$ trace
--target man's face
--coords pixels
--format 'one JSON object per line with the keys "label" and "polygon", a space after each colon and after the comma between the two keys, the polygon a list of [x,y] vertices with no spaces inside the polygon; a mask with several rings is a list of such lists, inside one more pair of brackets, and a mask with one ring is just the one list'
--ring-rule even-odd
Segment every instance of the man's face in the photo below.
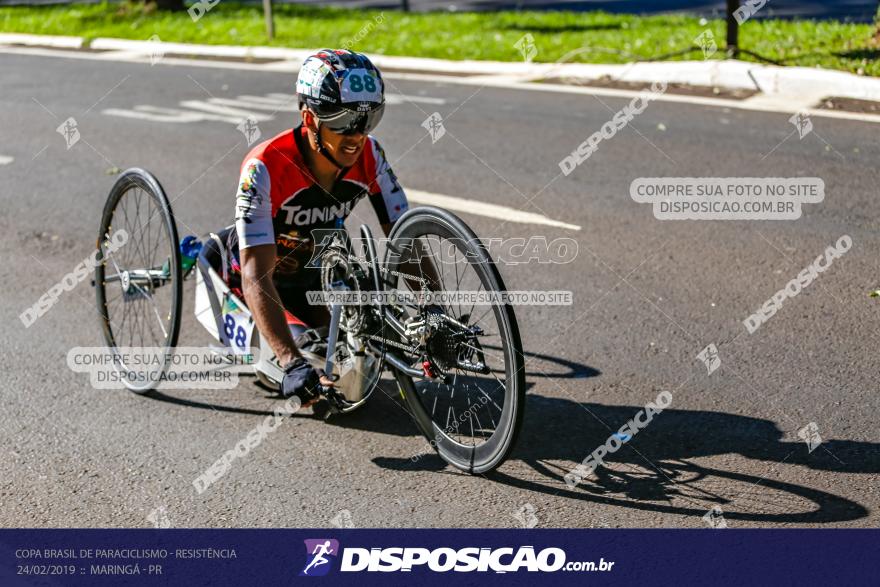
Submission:
{"label": "man's face", "polygon": [[[332,132],[325,125],[320,126],[320,136],[322,143],[327,151],[340,166],[347,167],[354,165],[360,156],[366,144],[367,135],[362,133],[356,133],[352,135],[342,135]],[[314,132],[317,127],[317,118],[305,108],[302,112],[304,124]]]}
{"label": "man's face", "polygon": [[329,153],[341,166],[346,167],[354,165],[357,161],[366,143],[367,134],[357,133],[350,135],[343,135],[337,134],[322,126],[320,129],[322,142]]}

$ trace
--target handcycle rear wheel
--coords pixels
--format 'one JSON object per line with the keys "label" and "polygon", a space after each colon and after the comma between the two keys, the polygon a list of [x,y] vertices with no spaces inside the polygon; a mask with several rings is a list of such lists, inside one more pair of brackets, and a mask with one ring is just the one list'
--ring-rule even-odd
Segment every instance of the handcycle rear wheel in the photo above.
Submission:
{"label": "handcycle rear wheel", "polygon": [[[509,304],[498,301],[485,306],[450,305],[443,308],[445,314],[470,327],[479,327],[482,333],[471,346],[478,346],[488,370],[484,373],[475,373],[452,366],[446,372],[448,383],[415,380],[396,371],[398,384],[418,426],[442,458],[455,467],[471,473],[484,473],[499,467],[513,450],[522,422],[525,403],[525,376],[521,340],[513,309]],[[401,274],[411,274],[414,265],[421,271],[417,257],[427,255],[433,259],[442,291],[450,293],[468,291],[496,293],[505,291],[504,283],[487,250],[467,225],[453,214],[433,207],[419,207],[408,212],[398,221],[391,235],[384,265],[386,285],[404,292],[412,282]],[[410,316],[424,309],[411,307],[405,310]]]}
{"label": "handcycle rear wheel", "polygon": [[[122,173],[113,186],[104,207],[98,238],[100,252],[95,270],[95,286],[97,302],[105,343],[116,359],[114,366],[124,386],[136,393],[145,393],[155,388],[165,371],[179,335],[181,316],[183,281],[177,229],[169,201],[159,181],[145,169],[131,168]],[[126,242],[114,252],[105,243],[118,231],[124,231]],[[138,365],[132,360],[128,356],[139,356]],[[143,360],[147,356],[156,360]]]}

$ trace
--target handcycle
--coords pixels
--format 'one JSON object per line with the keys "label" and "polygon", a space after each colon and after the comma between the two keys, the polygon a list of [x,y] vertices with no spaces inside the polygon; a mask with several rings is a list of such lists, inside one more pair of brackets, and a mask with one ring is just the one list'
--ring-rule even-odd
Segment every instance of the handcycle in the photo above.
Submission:
{"label": "handcycle", "polygon": [[[489,252],[469,227],[455,215],[432,206],[410,209],[398,220],[387,239],[384,258],[380,261],[375,241],[368,226],[360,226],[360,253],[339,220],[336,229],[322,239],[314,258],[321,275],[321,295],[329,302],[330,325],[303,354],[317,367],[321,367],[336,384],[321,389],[328,413],[346,414],[364,405],[389,371],[411,417],[439,456],[451,465],[473,474],[487,473],[501,465],[513,450],[522,423],[525,404],[525,371],[520,336],[513,308],[503,297],[506,288]],[[229,287],[223,241],[217,234],[179,239],[171,204],[158,180],[149,172],[135,167],[119,174],[104,207],[98,239],[100,253],[93,278],[105,344],[116,357],[120,348],[142,347],[161,348],[165,359],[156,369],[166,369],[180,333],[184,281],[195,275],[195,317],[231,356],[255,347],[260,351],[253,369],[259,382],[277,390],[284,373],[274,354],[259,334],[245,300]],[[121,379],[130,390],[142,394],[155,389],[156,373],[148,377]],[[126,246],[110,251],[105,242],[119,228],[129,234]],[[471,298],[448,296],[449,303],[436,303],[437,292],[470,294]],[[120,373],[133,373],[138,366],[118,364]],[[423,271],[423,259],[430,258],[433,276]]]}

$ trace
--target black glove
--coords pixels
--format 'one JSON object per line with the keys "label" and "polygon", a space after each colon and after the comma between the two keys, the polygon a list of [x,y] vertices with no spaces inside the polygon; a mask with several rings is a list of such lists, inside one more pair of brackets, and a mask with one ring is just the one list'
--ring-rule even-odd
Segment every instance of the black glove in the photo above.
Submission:
{"label": "black glove", "polygon": [[298,357],[286,365],[284,369],[284,376],[281,385],[281,392],[284,397],[298,396],[304,405],[319,398],[320,388],[320,376],[323,376],[323,371],[314,369],[308,361],[301,357]]}

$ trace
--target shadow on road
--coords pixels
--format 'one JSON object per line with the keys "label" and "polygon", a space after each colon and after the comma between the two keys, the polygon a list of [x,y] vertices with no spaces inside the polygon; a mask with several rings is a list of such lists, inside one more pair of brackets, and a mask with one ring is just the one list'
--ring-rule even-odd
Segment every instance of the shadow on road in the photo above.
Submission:
{"label": "shadow on road", "polygon": [[[846,473],[880,473],[880,445],[842,440],[826,440],[810,454],[804,442],[783,442],[782,433],[772,421],[715,412],[666,409],[619,451],[605,458],[605,464],[574,488],[567,487],[563,476],[638,412],[642,406],[611,406],[530,395],[527,401],[525,426],[511,460],[524,462],[531,469],[525,474],[506,472],[521,469],[513,463],[487,476],[492,481],[536,492],[625,508],[671,514],[703,516],[709,509],[719,505],[725,519],[770,523],[829,523],[865,518],[869,510],[855,502],[821,490],[775,480],[778,464],[801,465],[810,469]],[[735,453],[747,458],[770,463],[759,476],[703,466],[689,459]],[[433,456],[404,463],[389,459],[374,459],[380,466],[403,470],[434,470],[439,457]]]}
{"label": "shadow on road", "polygon": [[[798,465],[816,472],[880,474],[880,444],[826,438],[811,454],[804,442],[784,442],[782,431],[770,420],[708,411],[666,409],[619,450],[607,456],[596,472],[572,489],[564,483],[564,475],[641,410],[644,406],[604,405],[532,394],[527,395],[524,426],[510,462],[487,476],[488,480],[533,492],[643,511],[701,517],[717,505],[726,519],[758,523],[822,524],[866,518],[868,509],[855,501],[822,490],[777,480],[779,465]],[[394,385],[388,381],[363,408],[353,413],[328,419],[329,426],[414,438],[413,454],[410,458],[377,457],[372,460],[377,466],[403,472],[442,471],[448,467],[422,439]],[[528,374],[531,380],[543,378],[587,378],[597,376],[599,371],[576,362],[532,353],[546,367]],[[146,397],[187,407],[261,416],[271,415],[271,410],[248,409],[152,393]],[[694,459],[716,456],[715,463],[731,460],[723,455],[736,455],[767,464],[749,467],[756,475],[697,464]]]}
{"label": "shadow on road", "polygon": [[[826,440],[810,454],[804,442],[784,442],[782,432],[769,420],[715,412],[667,409],[615,454],[606,459],[607,465],[572,490],[562,480],[568,469],[554,466],[553,461],[580,462],[642,408],[638,406],[608,406],[533,395],[528,399],[527,422],[514,457],[523,460],[544,476],[542,482],[514,478],[499,471],[496,478],[499,482],[580,499],[660,512],[703,515],[713,506],[721,506],[725,518],[757,522],[794,523],[823,523],[860,519],[869,512],[860,504],[824,491],[776,480],[779,464],[800,465],[813,470],[847,473],[880,473],[880,445],[840,440]],[[736,453],[746,458],[769,463],[757,476],[699,465],[691,459]]]}

